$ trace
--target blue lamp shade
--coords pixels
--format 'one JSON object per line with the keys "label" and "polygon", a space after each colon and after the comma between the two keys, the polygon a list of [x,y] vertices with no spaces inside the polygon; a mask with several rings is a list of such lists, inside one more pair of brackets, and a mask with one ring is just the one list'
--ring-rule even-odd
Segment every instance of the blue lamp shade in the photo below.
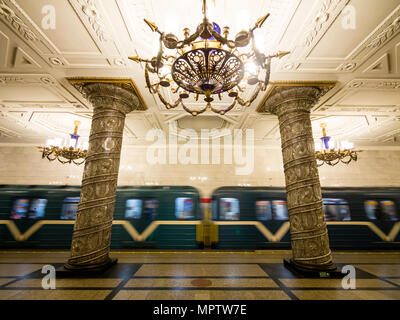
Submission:
{"label": "blue lamp shade", "polygon": [[[212,21],[213,29],[213,30],[219,34],[221,34],[221,29],[219,25],[217,23],[213,22]],[[213,37],[212,37],[210,38],[208,39],[210,40],[217,40]],[[206,39],[202,38],[200,38],[204,40]]]}
{"label": "blue lamp shade", "polygon": [[78,140],[80,136],[76,134],[70,134],[70,139],[71,137],[70,143],[70,147],[72,147],[76,149],[77,147]]}
{"label": "blue lamp shade", "polygon": [[331,138],[332,137],[326,136],[328,137],[321,137],[321,139],[323,143],[324,149],[326,150],[330,150],[329,143],[329,142]]}

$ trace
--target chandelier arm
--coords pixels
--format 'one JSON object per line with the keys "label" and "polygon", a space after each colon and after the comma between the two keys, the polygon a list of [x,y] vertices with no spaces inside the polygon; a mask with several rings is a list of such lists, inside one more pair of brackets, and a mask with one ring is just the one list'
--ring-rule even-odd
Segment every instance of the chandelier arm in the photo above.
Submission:
{"label": "chandelier arm", "polygon": [[241,61],[242,60],[242,56],[243,58],[244,56],[248,59],[252,57],[254,55],[250,53],[242,53],[237,55]]}
{"label": "chandelier arm", "polygon": [[53,161],[57,159],[57,156],[55,156],[51,157],[51,154],[47,154],[49,155],[46,155],[46,157],[49,161]]}
{"label": "chandelier arm", "polygon": [[258,51],[258,50],[255,43],[254,35],[253,31],[250,31],[250,35],[251,39],[252,47],[257,63],[263,68],[265,69],[266,68],[265,64],[266,56]]}
{"label": "chandelier arm", "polygon": [[267,85],[269,84],[271,71],[271,57],[268,57],[267,60],[266,70],[266,74],[264,82],[264,86],[263,91],[265,90]]}
{"label": "chandelier arm", "polygon": [[184,103],[181,101],[182,106],[185,111],[193,115],[194,116],[196,116],[205,112],[206,111],[208,106],[210,106],[210,107],[212,106],[208,103],[205,108],[204,108],[199,111],[193,111],[186,107]]}
{"label": "chandelier arm", "polygon": [[232,104],[227,108],[222,110],[218,110],[213,107],[212,106],[210,103],[210,109],[214,112],[222,115],[228,112],[233,109],[237,102],[237,98],[235,98]]}
{"label": "chandelier arm", "polygon": [[317,167],[321,167],[324,163],[325,162],[318,159],[316,159]]}
{"label": "chandelier arm", "polygon": [[145,73],[145,78],[146,84],[148,88],[150,93],[153,94],[155,94],[157,92],[156,89],[154,89],[155,86],[151,84],[148,71],[148,64],[146,64]]}
{"label": "chandelier arm", "polygon": [[167,108],[167,109],[176,108],[182,101],[182,99],[180,98],[172,105],[165,99],[159,91],[157,91],[158,96],[160,100]]}
{"label": "chandelier arm", "polygon": [[237,99],[239,104],[243,106],[247,107],[256,99],[258,95],[261,90],[261,87],[260,82],[257,87],[257,89],[249,100],[245,101],[242,98],[238,96]]}
{"label": "chandelier arm", "polygon": [[163,40],[164,34],[161,34],[159,42],[160,43],[159,50],[156,61],[156,65],[155,69],[157,74],[159,73],[160,65],[161,65],[161,61],[163,57]]}
{"label": "chandelier arm", "polygon": [[[225,45],[227,45],[229,40],[219,34],[219,33],[212,29],[208,30],[211,31],[212,36],[218,41]],[[235,47],[233,48],[236,48],[236,44]]]}
{"label": "chandelier arm", "polygon": [[85,161],[85,159],[84,159],[80,162],[76,161],[78,160],[73,160],[73,163],[76,165],[80,165],[84,163]]}
{"label": "chandelier arm", "polygon": [[66,160],[65,161],[61,159],[63,158],[59,157],[57,158],[60,163],[65,164],[73,162],[72,161],[72,159]]}
{"label": "chandelier arm", "polygon": [[184,40],[183,41],[179,41],[176,46],[176,49],[182,49],[184,46],[189,45],[199,37],[201,33],[202,28],[200,27],[196,32]]}
{"label": "chandelier arm", "polygon": [[[340,161],[340,160],[339,158],[335,158],[337,159],[327,160],[327,162],[328,164],[332,166],[333,166],[337,165]],[[337,160],[336,161],[336,162],[333,161]]]}
{"label": "chandelier arm", "polygon": [[349,156],[349,160],[345,160],[347,157],[348,156],[341,158],[340,161],[345,164],[348,164],[353,160],[352,157]]}

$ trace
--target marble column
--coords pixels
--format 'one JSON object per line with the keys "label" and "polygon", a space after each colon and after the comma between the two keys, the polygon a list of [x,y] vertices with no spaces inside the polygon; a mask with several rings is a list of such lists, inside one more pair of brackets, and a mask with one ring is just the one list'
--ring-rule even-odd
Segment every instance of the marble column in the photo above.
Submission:
{"label": "marble column", "polygon": [[117,261],[109,257],[112,225],[122,142],[126,114],[134,110],[140,109],[141,102],[137,95],[123,86],[111,83],[72,82],[77,88],[79,84],[79,89],[94,107],[90,134],[88,155],[85,164],[81,189],[81,195],[74,227],[71,249],[71,256],[64,268],[68,270],[97,270],[105,269]]}
{"label": "marble column", "polygon": [[318,170],[316,162],[313,136],[310,115],[310,111],[324,94],[333,87],[333,83],[325,83],[320,85],[273,85],[263,103],[259,108],[258,112],[268,112],[278,116],[279,122],[284,169],[290,225],[291,244],[293,256],[289,263],[299,270],[306,271],[328,272],[337,269],[333,264],[324,212]]}

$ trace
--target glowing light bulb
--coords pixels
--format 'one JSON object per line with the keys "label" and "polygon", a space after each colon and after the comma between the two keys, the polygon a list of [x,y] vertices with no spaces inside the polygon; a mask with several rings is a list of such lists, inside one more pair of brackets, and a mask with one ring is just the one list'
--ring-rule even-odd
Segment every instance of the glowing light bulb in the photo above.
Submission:
{"label": "glowing light bulb", "polygon": [[63,146],[62,145],[62,139],[58,138],[54,139],[54,146],[59,147]]}
{"label": "glowing light bulb", "polygon": [[347,141],[344,141],[341,143],[342,149],[347,150],[352,149],[354,146],[354,144]]}
{"label": "glowing light bulb", "polygon": [[249,62],[245,64],[245,69],[248,73],[253,74],[251,75],[257,74],[257,69],[258,69],[256,64],[253,62]]}
{"label": "glowing light bulb", "polygon": [[48,146],[49,147],[54,145],[54,141],[52,139],[48,139],[46,142],[46,146]]}
{"label": "glowing light bulb", "polygon": [[169,73],[170,75],[170,69],[167,67],[166,66],[162,67],[159,71],[160,77],[164,77],[168,75]]}
{"label": "glowing light bulb", "polygon": [[329,148],[330,150],[335,149],[335,141],[331,140],[330,140],[328,144],[329,146]]}
{"label": "glowing light bulb", "polygon": [[82,150],[88,150],[89,144],[88,142],[84,142],[82,146]]}
{"label": "glowing light bulb", "polygon": [[315,151],[319,151],[318,152],[322,151],[322,147],[320,143],[316,143],[315,146]]}
{"label": "glowing light bulb", "polygon": [[71,138],[69,141],[69,147],[75,148],[77,143],[77,139]]}

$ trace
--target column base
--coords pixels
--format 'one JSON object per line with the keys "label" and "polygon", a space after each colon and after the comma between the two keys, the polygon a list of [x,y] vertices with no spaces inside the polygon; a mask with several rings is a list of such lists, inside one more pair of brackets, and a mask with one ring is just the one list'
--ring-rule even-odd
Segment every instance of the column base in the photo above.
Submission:
{"label": "column base", "polygon": [[63,266],[57,269],[56,270],[56,277],[61,277],[65,278],[70,277],[79,277],[83,276],[88,277],[94,276],[92,277],[98,276],[102,274],[116,264],[118,260],[115,258],[109,258],[107,261],[101,264],[90,266],[72,266],[67,263]]}
{"label": "column base", "polygon": [[339,279],[343,278],[346,274],[341,273],[333,263],[329,265],[324,266],[318,265],[306,265],[297,263],[292,259],[288,259],[284,258],[284,266],[290,271],[297,276],[305,278],[332,278]]}

